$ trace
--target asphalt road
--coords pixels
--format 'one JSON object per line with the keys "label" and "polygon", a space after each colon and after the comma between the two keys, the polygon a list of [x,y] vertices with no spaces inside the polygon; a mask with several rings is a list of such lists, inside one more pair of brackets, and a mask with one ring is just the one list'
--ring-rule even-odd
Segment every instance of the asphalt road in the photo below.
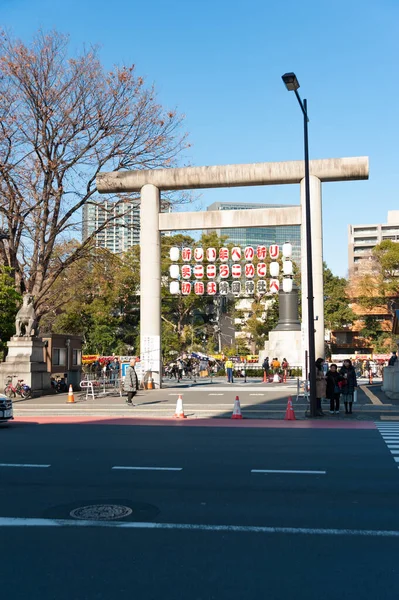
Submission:
{"label": "asphalt road", "polygon": [[[7,599],[38,598],[42,600],[147,599],[183,600],[286,598],[335,600],[339,598],[395,599],[399,591],[399,514],[398,508],[399,474],[398,465],[378,430],[268,429],[185,427],[137,427],[105,425],[17,423],[0,431],[0,536],[2,552],[2,596]],[[69,513],[75,508],[101,504],[124,505],[133,511],[125,519],[111,523],[90,523],[73,519]],[[180,470],[125,470],[112,467],[151,467]],[[307,471],[311,473],[260,473],[251,471]]]}

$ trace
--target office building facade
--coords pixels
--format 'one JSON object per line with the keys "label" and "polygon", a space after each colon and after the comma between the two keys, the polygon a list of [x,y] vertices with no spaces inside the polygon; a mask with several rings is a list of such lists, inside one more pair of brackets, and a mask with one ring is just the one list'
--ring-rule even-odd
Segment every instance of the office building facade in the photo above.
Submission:
{"label": "office building facade", "polygon": [[[121,202],[94,202],[85,204],[83,208],[83,223],[82,230],[83,240],[94,234],[95,243],[96,247],[104,248],[114,253],[119,254],[125,252],[134,245],[139,244],[140,232],[140,205],[138,200],[125,200]],[[95,233],[104,223],[105,225],[99,232]]]}
{"label": "office building facade", "polygon": [[[300,264],[301,256],[301,229],[300,225],[290,225],[286,226],[275,226],[267,227],[220,229],[216,230],[219,236],[223,235],[228,237],[228,242],[241,246],[252,246],[276,244],[281,246],[286,242],[290,242],[293,247],[292,258],[298,264]],[[228,210],[238,210],[286,207],[295,205],[277,204],[273,204],[225,202],[216,202],[207,207],[207,211]]]}
{"label": "office building facade", "polygon": [[348,225],[348,265],[349,271],[355,273],[370,270],[372,251],[375,246],[385,240],[391,240],[395,242],[399,242],[399,210],[388,211],[387,224],[380,224]]}

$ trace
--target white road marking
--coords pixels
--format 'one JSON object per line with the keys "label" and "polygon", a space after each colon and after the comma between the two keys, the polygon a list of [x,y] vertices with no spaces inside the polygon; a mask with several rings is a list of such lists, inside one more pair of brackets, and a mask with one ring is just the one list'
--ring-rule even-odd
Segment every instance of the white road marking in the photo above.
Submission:
{"label": "white road marking", "polygon": [[93,521],[66,519],[56,519],[0,517],[0,527],[92,527],[134,529],[171,530],[180,530],[214,532],[233,533],[246,533],[304,535],[349,536],[372,537],[386,537],[399,538],[399,531],[395,530],[375,530],[341,529],[305,528],[285,527],[251,526],[227,525],[188,524],[172,523],[137,522],[127,521]]}
{"label": "white road marking", "polygon": [[52,465],[48,464],[28,464],[6,463],[0,463],[0,467],[22,468],[48,468]]}
{"label": "white road marking", "polygon": [[264,396],[264,394],[262,393],[251,393],[248,395],[253,396]]}
{"label": "white road marking", "polygon": [[395,462],[399,462],[399,457],[393,457],[395,461]]}
{"label": "white road marking", "polygon": [[154,467],[132,466],[114,466],[113,465],[112,470],[136,470],[157,471],[180,471],[184,470],[182,468],[164,467]]}
{"label": "white road marking", "polygon": [[222,396],[225,394],[221,393],[210,393],[207,395],[212,396]]}
{"label": "white road marking", "polygon": [[390,449],[391,453],[391,454],[396,455],[394,454],[399,454],[399,450],[394,450]]}
{"label": "white road marking", "polygon": [[296,474],[326,474],[326,471],[322,471],[300,470],[267,470],[253,469],[252,468],[251,473],[265,473]]}
{"label": "white road marking", "polygon": [[395,445],[387,444],[387,447],[390,449],[399,449],[399,445]]}

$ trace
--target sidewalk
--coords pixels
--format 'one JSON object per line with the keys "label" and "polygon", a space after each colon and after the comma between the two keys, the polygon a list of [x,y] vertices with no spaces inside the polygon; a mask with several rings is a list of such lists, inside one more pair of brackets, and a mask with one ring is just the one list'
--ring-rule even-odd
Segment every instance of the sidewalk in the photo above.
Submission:
{"label": "sidewalk", "polygon": [[[165,419],[173,418],[178,395],[182,394],[185,413],[189,419],[230,419],[235,397],[239,395],[243,417],[247,419],[284,419],[288,397],[292,397],[295,414],[298,420],[306,420],[307,402],[302,396],[296,401],[296,381],[292,380],[285,384],[266,384],[257,380],[246,383],[228,385],[224,380],[190,387],[185,383],[158,390],[140,391],[135,398],[135,407],[129,407],[126,403],[125,398],[118,395],[92,398],[86,399],[83,393],[75,391],[75,403],[67,403],[68,394],[58,394],[25,400],[19,399],[14,402],[14,417],[48,416],[55,417],[80,417],[84,416],[103,417]],[[389,401],[382,392],[380,384],[368,385],[365,379],[359,383],[358,403],[353,405],[354,415],[329,415],[329,403],[323,402],[322,408],[325,413],[324,421],[366,421],[399,419],[399,402]]]}

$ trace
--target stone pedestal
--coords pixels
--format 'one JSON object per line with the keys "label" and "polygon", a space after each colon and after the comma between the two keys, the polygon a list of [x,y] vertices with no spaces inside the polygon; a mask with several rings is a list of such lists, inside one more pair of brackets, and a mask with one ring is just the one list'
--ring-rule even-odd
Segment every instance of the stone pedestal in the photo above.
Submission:
{"label": "stone pedestal", "polygon": [[389,399],[395,400],[399,400],[399,365],[397,360],[394,366],[390,366],[384,367],[383,372],[383,384],[381,389]]}
{"label": "stone pedestal", "polygon": [[50,378],[50,374],[47,370],[47,365],[43,359],[44,355],[43,349],[45,345],[41,338],[33,337],[31,338],[14,336],[7,344],[8,348],[8,354],[5,362],[0,364],[0,391],[2,391],[7,383],[9,376],[15,376],[12,382],[16,383],[16,379],[21,379],[32,388],[33,395],[40,395],[44,393],[48,393],[51,389]]}
{"label": "stone pedestal", "polygon": [[260,363],[267,355],[271,364],[274,357],[278,358],[281,363],[285,357],[291,367],[302,365],[302,342],[301,325],[298,315],[298,290],[295,284],[291,292],[279,291],[279,320],[274,330],[269,333],[269,339],[265,344],[265,350],[260,353]]}
{"label": "stone pedestal", "polygon": [[270,364],[274,357],[276,357],[282,362],[283,358],[286,358],[291,368],[292,367],[298,367],[302,365],[302,338],[301,331],[271,331],[269,334],[269,340],[265,344],[265,348],[259,361],[262,362],[265,356],[269,356]]}

